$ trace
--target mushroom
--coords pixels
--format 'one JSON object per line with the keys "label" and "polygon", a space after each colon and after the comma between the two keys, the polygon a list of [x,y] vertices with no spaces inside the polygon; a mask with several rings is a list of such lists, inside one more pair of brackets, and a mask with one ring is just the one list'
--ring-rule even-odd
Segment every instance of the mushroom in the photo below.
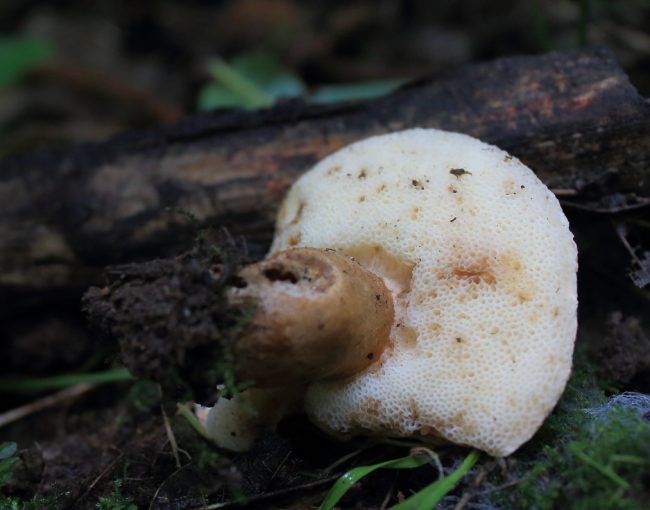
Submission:
{"label": "mushroom", "polygon": [[[261,427],[274,426],[284,413],[304,409],[315,425],[340,438],[358,435],[413,437],[476,447],[494,456],[508,456],[533,435],[559,399],[569,376],[577,324],[577,248],[557,199],[528,167],[502,150],[466,135],[431,129],[416,129],[368,138],[344,148],[322,160],[293,184],[280,210],[269,259],[241,271],[243,284],[231,290],[231,300],[257,299],[258,306],[252,323],[235,349],[244,375],[257,380],[260,387],[247,390],[238,399],[218,401],[205,423],[218,444],[235,449],[248,449]],[[238,427],[244,432],[240,442],[232,446],[226,439]]]}
{"label": "mushroom", "polygon": [[244,379],[254,379],[257,386],[269,387],[291,384],[304,384],[315,380],[342,379],[359,373],[381,355],[389,343],[394,314],[392,298],[382,279],[352,260],[333,251],[323,251],[312,248],[297,248],[277,252],[261,262],[245,267],[239,274],[239,286],[230,293],[230,303],[244,305],[253,299],[256,306],[252,325],[234,346],[240,377]]}

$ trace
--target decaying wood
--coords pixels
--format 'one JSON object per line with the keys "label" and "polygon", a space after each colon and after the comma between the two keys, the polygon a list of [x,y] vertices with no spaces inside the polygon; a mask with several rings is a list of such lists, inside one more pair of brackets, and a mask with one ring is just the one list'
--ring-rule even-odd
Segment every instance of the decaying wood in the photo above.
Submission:
{"label": "decaying wood", "polygon": [[447,75],[415,83],[379,100],[322,107],[292,101],[261,112],[228,111],[197,115],[175,125],[119,136],[105,143],[65,147],[0,161],[0,295],[13,297],[47,289],[53,292],[81,289],[96,281],[104,265],[168,254],[187,246],[193,228],[183,217],[166,212],[166,207],[179,207],[194,213],[204,224],[223,225],[235,233],[246,234],[253,247],[261,251],[272,234],[272,222],[277,205],[292,180],[318,160],[349,142],[374,134],[414,127],[435,127],[464,132],[503,147],[532,167],[550,187],[575,191],[577,197],[601,197],[608,194],[631,193],[650,196],[650,106],[640,97],[608,49],[592,49],[581,52],[510,58],[469,66]]}

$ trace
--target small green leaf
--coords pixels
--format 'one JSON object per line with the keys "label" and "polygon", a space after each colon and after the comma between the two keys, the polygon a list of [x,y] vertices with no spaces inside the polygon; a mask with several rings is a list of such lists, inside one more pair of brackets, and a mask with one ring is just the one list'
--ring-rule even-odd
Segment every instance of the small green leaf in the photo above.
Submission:
{"label": "small green leaf", "polygon": [[268,94],[275,99],[286,97],[295,97],[303,95],[306,91],[306,87],[300,78],[283,67],[280,61],[271,54],[262,52],[249,52],[240,55],[232,60],[232,67],[249,79]]}
{"label": "small green leaf", "polygon": [[49,58],[52,53],[52,49],[51,45],[43,41],[28,38],[12,37],[0,38],[0,88],[9,86],[16,82],[27,72]]}
{"label": "small green leaf", "polygon": [[222,86],[212,82],[205,85],[200,89],[197,102],[198,102],[198,108],[203,111],[219,108],[231,108],[244,107],[244,102],[241,97]]}
{"label": "small green leaf", "polygon": [[460,467],[448,476],[427,486],[412,496],[392,507],[388,510],[428,510],[433,509],[446,494],[452,490],[455,486],[477,461],[480,455],[477,450],[472,450],[464,460]]}
{"label": "small green leaf", "polygon": [[14,442],[4,442],[0,444],[0,460],[6,459],[14,455],[17,450],[17,444]]}
{"label": "small green leaf", "polygon": [[220,59],[214,59],[209,64],[209,71],[215,80],[203,86],[199,93],[198,100],[198,107],[203,110],[221,107],[240,107],[250,109],[271,106],[277,99],[285,97],[295,97],[303,95],[306,90],[304,83],[297,76],[285,69],[273,55],[261,52],[249,52],[237,56],[228,63]]}
{"label": "small green leaf", "polygon": [[393,91],[408,81],[404,79],[393,79],[391,80],[379,80],[357,83],[334,85],[323,86],[317,89],[315,93],[310,97],[310,101],[318,103],[328,103],[353,100],[370,99],[382,96]]}
{"label": "small green leaf", "polygon": [[353,485],[366,476],[379,469],[385,468],[392,469],[410,469],[420,467],[431,462],[431,455],[423,453],[422,448],[414,451],[408,456],[383,462],[368,466],[361,466],[351,469],[339,478],[327,495],[320,506],[318,510],[332,510],[338,502]]}
{"label": "small green leaf", "polygon": [[12,456],[16,453],[17,447],[16,442],[5,442],[0,444],[0,488],[13,476],[12,466],[18,462],[18,458]]}
{"label": "small green leaf", "polygon": [[272,96],[267,93],[254,82],[245,76],[235,68],[221,59],[213,59],[209,64],[209,70],[215,81],[221,85],[228,91],[240,99],[240,104],[245,107],[252,108],[266,107],[272,105],[274,101]]}
{"label": "small green leaf", "polygon": [[0,487],[2,487],[5,483],[9,481],[13,475],[12,466],[19,460],[16,458],[12,458],[10,459],[6,459],[0,462]]}

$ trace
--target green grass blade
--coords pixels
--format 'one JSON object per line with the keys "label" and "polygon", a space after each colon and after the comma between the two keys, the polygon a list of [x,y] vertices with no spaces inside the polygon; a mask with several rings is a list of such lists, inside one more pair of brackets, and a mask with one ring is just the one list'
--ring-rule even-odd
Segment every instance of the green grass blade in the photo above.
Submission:
{"label": "green grass blade", "polygon": [[235,96],[241,98],[242,102],[246,107],[253,108],[267,107],[272,105],[274,101],[273,97],[267,93],[223,60],[219,59],[215,59],[209,62],[209,71],[216,81],[222,85],[225,89]]}
{"label": "green grass blade", "polygon": [[472,450],[464,460],[460,467],[448,476],[427,486],[412,496],[400,503],[390,508],[390,510],[432,510],[444,496],[453,489],[458,482],[462,479],[478,460],[480,453],[476,450]]}
{"label": "green grass blade", "polygon": [[588,42],[589,21],[591,8],[591,4],[590,0],[580,0],[580,10],[578,28],[578,45],[581,47],[587,46]]}
{"label": "green grass blade", "polygon": [[253,51],[239,54],[227,63],[217,59],[209,64],[210,74],[215,78],[200,89],[197,100],[197,106],[202,110],[210,110],[216,108],[230,108],[235,107],[251,109],[269,106],[281,98],[300,97],[307,93],[306,86],[299,77],[284,67],[274,54],[263,52]]}
{"label": "green grass blade", "polygon": [[197,432],[205,439],[209,441],[213,441],[212,440],[203,426],[198,419],[194,414],[186,405],[181,403],[177,403],[177,409],[180,413]]}
{"label": "green grass blade", "polygon": [[377,80],[355,83],[320,86],[308,100],[316,103],[334,103],[336,102],[377,98],[392,92],[407,82],[407,79],[400,78],[396,79]]}
{"label": "green grass blade", "polygon": [[320,506],[318,510],[332,510],[338,502],[353,485],[366,476],[379,469],[385,468],[394,469],[410,469],[420,467],[430,462],[431,456],[418,453],[405,457],[382,462],[373,465],[356,467],[350,470],[340,477],[330,490]]}
{"label": "green grass blade", "polygon": [[624,454],[614,454],[609,458],[613,462],[619,462],[643,465],[650,463],[650,459],[645,459],[637,456]]}
{"label": "green grass blade", "polygon": [[533,0],[530,5],[531,11],[532,32],[538,46],[543,51],[551,51],[553,45],[551,39],[545,14],[542,8],[541,0]]}
{"label": "green grass blade", "polygon": [[630,484],[613,471],[609,466],[605,466],[583,452],[584,446],[576,443],[569,444],[569,450],[584,463],[592,467],[618,485],[622,489],[626,490],[630,488]]}
{"label": "green grass blade", "polygon": [[133,376],[124,368],[101,372],[81,373],[73,373],[47,377],[37,378],[26,378],[11,380],[0,380],[0,392],[26,392],[65,388],[71,386],[82,383],[105,383],[132,380]]}

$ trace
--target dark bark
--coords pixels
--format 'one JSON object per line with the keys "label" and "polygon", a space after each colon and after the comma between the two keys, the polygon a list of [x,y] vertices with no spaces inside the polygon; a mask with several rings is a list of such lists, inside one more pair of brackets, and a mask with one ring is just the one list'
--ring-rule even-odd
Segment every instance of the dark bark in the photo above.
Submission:
{"label": "dark bark", "polygon": [[203,224],[220,225],[247,236],[252,250],[261,253],[272,234],[272,222],[277,205],[291,182],[318,160],[346,144],[370,135],[413,127],[435,127],[468,133],[504,148],[530,165],[551,188],[575,190],[578,199],[599,199],[610,194],[650,194],[647,169],[650,165],[650,107],[632,86],[608,49],[591,49],[585,51],[503,59],[465,67],[444,76],[415,83],[379,100],[328,106],[315,106],[293,101],[261,112],[228,111],[197,115],[179,123],[150,131],[124,134],[101,144],[70,146],[0,161],[0,296],[26,297],[47,289],[53,297],[66,290],[75,292],[97,281],[104,265],[172,253],[187,245],[194,227],[181,216],[165,212],[168,205],[192,211]]}

